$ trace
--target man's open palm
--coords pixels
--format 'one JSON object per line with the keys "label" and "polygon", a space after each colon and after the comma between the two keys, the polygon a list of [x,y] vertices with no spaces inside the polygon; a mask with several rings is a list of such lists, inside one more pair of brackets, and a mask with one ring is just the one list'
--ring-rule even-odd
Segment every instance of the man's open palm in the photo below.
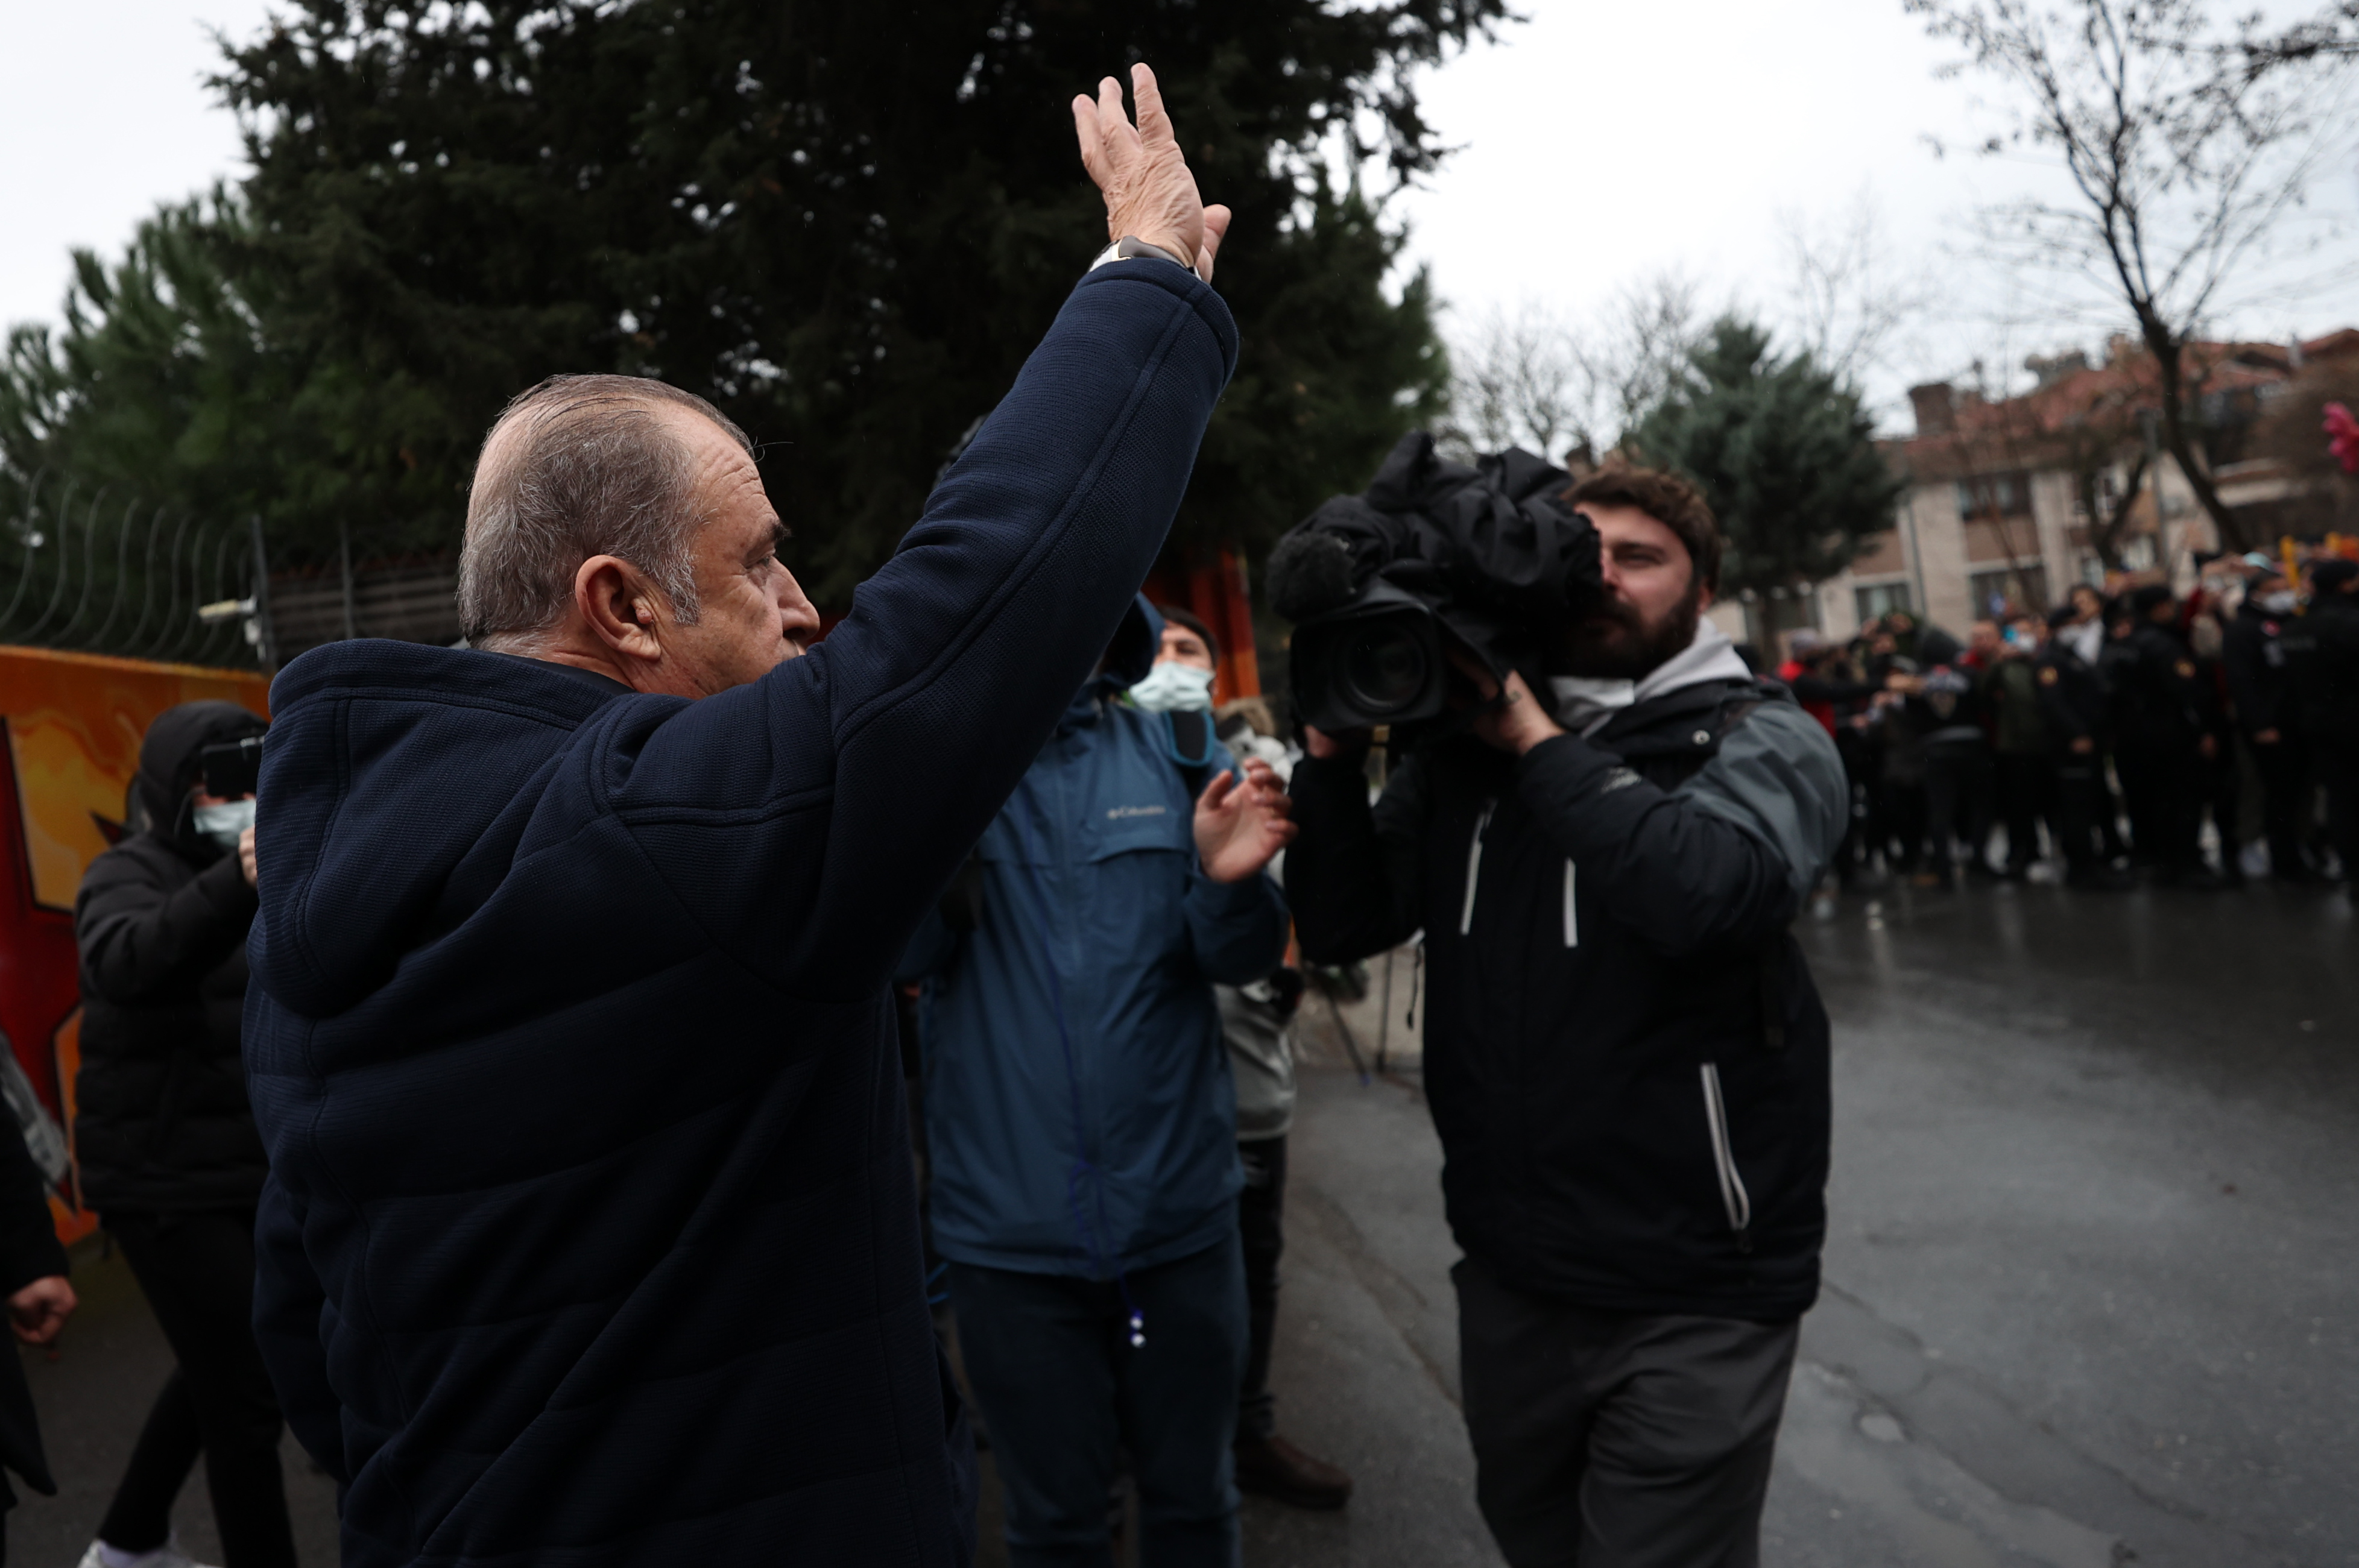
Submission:
{"label": "man's open palm", "polygon": [[1217,882],[1234,882],[1258,873],[1299,830],[1289,818],[1291,804],[1268,764],[1256,761],[1244,763],[1244,778],[1225,771],[1212,780],[1196,802],[1193,828],[1201,862],[1207,876]]}

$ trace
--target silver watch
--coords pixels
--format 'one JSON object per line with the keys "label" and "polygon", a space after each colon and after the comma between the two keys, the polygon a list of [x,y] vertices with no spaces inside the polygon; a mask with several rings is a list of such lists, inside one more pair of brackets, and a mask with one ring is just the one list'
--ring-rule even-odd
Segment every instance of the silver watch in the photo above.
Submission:
{"label": "silver watch", "polygon": [[1110,244],[1095,257],[1088,270],[1092,271],[1115,261],[1142,258],[1158,258],[1181,266],[1192,274],[1195,270],[1194,265],[1166,248],[1147,243],[1134,236],[1125,235]]}

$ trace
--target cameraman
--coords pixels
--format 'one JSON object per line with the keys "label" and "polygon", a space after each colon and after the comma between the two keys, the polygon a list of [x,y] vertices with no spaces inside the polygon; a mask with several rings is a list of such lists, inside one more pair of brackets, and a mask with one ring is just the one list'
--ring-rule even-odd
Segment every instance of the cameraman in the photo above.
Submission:
{"label": "cameraman", "polygon": [[1372,810],[1362,773],[1367,735],[1311,731],[1292,786],[1300,834],[1289,853],[1288,889],[1307,958],[1334,964],[1386,949],[1423,927],[1431,963],[1426,1086],[1445,1151],[1444,1194],[1456,1240],[1465,1408],[1484,1517],[1511,1564],[1751,1563],[1799,1316],[1816,1297],[1829,1134],[1828,1022],[1788,926],[1843,836],[1848,809],[1843,772],[1828,733],[1774,683],[1756,682],[1706,618],[1723,546],[1707,504],[1684,481],[1651,470],[1607,470],[1565,492],[1600,534],[1604,600],[1542,630],[1552,704],[1511,675],[1503,692],[1485,676],[1473,731],[1402,760]]}

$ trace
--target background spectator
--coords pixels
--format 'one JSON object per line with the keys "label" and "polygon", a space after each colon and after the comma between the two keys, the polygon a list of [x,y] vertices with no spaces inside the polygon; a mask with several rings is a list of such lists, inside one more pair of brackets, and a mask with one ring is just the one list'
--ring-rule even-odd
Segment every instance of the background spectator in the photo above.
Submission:
{"label": "background spectator", "polygon": [[170,1506],[201,1455],[229,1568],[286,1568],[296,1561],[278,1452],[283,1418],[253,1334],[255,1206],[267,1172],[241,1060],[241,1016],[247,983],[246,938],[257,909],[251,795],[214,795],[200,767],[203,748],[261,734],[265,721],[233,703],[186,703],[159,716],[144,739],[135,791],[138,828],[91,863],[75,903],[84,1013],[75,1135],[83,1192],[127,1257],[178,1363],[157,1399],[82,1568],[172,1568],[186,1562],[170,1537]]}

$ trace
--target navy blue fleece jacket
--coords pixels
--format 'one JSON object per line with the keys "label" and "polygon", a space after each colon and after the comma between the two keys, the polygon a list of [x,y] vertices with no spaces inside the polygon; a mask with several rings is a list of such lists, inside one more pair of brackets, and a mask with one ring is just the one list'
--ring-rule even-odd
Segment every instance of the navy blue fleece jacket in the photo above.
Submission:
{"label": "navy blue fleece jacket", "polygon": [[825,643],[753,684],[699,702],[622,692],[560,667],[484,653],[361,641],[315,650],[279,676],[260,796],[261,910],[251,937],[245,1046],[255,1110],[271,1158],[261,1222],[257,1332],[298,1437],[344,1483],[345,1564],[948,1563],[962,1558],[962,1428],[944,1389],[924,1299],[910,1159],[886,980],[917,924],[1054,728],[1158,550],[1234,355],[1234,324],[1216,295],[1178,267],[1148,259],[1089,274],[904,543]]}

